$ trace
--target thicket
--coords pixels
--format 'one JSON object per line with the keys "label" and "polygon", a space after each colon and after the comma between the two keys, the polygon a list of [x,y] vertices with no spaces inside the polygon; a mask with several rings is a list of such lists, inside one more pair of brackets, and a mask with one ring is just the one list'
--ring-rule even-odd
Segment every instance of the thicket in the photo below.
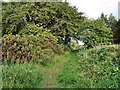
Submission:
{"label": "thicket", "polygon": [[110,13],[109,18],[106,14],[105,16],[104,13],[102,13],[100,18],[98,19],[101,19],[103,21],[104,25],[105,25],[112,30],[111,35],[113,35],[112,42],[110,43],[114,44],[112,43],[117,44],[119,44],[120,42],[119,43],[120,39],[120,36],[119,38],[120,34],[120,20],[117,20],[116,17],[111,14]]}
{"label": "thicket", "polygon": [[43,61],[46,62],[50,61],[55,55],[63,54],[64,52],[64,46],[61,44],[57,44],[57,40],[53,35],[49,34],[48,34],[44,37],[45,36],[41,36],[27,35],[26,34],[21,36],[16,34],[16,35],[7,34],[2,37],[2,58],[3,62],[14,63],[18,62],[23,63],[26,61],[30,61],[38,63],[43,62]]}
{"label": "thicket", "polygon": [[120,61],[120,56],[119,51],[120,53],[120,46],[119,48],[116,44],[115,46],[105,46],[99,47],[99,49],[94,48],[94,49],[81,50],[80,52],[72,55],[70,60],[64,64],[64,66],[59,73],[57,80],[60,85],[60,87],[67,88],[118,88],[119,86],[119,81],[120,65],[119,67]]}
{"label": "thicket", "polygon": [[89,48],[93,48],[94,46],[103,45],[115,44],[119,44],[120,39],[119,35],[120,37],[120,31],[119,33],[120,29],[119,28],[120,20],[117,21],[113,15],[111,13],[108,17],[106,14],[105,16],[103,12],[100,17],[97,19],[86,19],[80,24],[80,28],[78,32],[77,34],[76,32],[77,39],[82,41],[84,42],[86,47]]}

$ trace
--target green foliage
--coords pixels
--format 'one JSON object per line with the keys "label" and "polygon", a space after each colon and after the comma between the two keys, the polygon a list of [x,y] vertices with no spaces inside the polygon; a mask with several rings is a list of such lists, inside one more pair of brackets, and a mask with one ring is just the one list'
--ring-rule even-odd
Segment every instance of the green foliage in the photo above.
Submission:
{"label": "green foliage", "polygon": [[[9,66],[7,65],[3,65],[2,68],[3,69],[2,72],[2,88],[37,88],[41,86],[41,82],[43,79],[43,75],[41,71],[40,65],[35,64],[31,64],[26,63],[22,64],[18,64]],[[38,67],[39,65],[39,69]]]}
{"label": "green foliage", "polygon": [[[3,30],[2,30],[3,35],[12,33],[13,35],[18,34],[26,33],[24,34],[33,33],[31,34],[41,33],[41,31],[43,31],[50,30],[51,34],[57,37],[59,43],[68,44],[69,40],[70,42],[70,37],[73,37],[75,33],[75,31],[76,33],[80,24],[84,19],[83,13],[77,11],[77,8],[73,7],[72,7],[66,2],[26,2],[10,2],[8,3],[2,3],[2,20]],[[62,39],[65,38],[65,40]],[[49,33],[48,31],[47,33]]]}
{"label": "green foliage", "polygon": [[113,27],[117,20],[115,18],[111,13],[108,19],[108,28],[109,26],[112,30],[113,28]]}
{"label": "green foliage", "polygon": [[110,44],[110,43],[112,40],[113,35],[111,34],[112,32],[110,28],[107,28],[106,24],[105,26],[102,20],[98,19],[99,20],[87,20],[81,24],[80,30],[78,34],[80,40],[84,42],[86,47],[88,48],[96,46],[102,44],[107,45],[105,44]]}
{"label": "green foliage", "polygon": [[120,42],[119,43],[120,39],[120,36],[119,38],[120,34],[120,20],[116,20],[116,19],[111,13],[107,19],[107,15],[105,15],[102,13],[100,18],[98,19],[101,19],[103,22],[107,27],[112,29],[112,33],[111,33],[113,36],[112,40],[113,38],[112,43],[117,44],[119,44]]}
{"label": "green foliage", "polygon": [[114,35],[113,34],[114,42],[115,44],[119,44],[120,42],[120,18],[114,25],[112,28],[113,29],[113,33]]}
{"label": "green foliage", "polygon": [[[83,74],[84,76],[89,78],[92,81],[98,85],[98,87],[115,88],[116,86],[116,88],[118,87],[119,69],[119,59],[117,57],[118,49],[119,51],[118,47],[103,47],[97,50],[96,49],[92,49],[86,52],[80,52],[80,58],[82,58],[82,59],[78,61],[78,65],[79,65],[78,67],[81,73],[82,72],[83,72]],[[109,81],[108,83],[104,83],[102,82],[106,82]],[[81,71],[81,70],[83,67],[84,69]]]}
{"label": "green foliage", "polygon": [[70,45],[71,49],[75,50],[77,46],[77,43],[76,42],[71,40],[70,43]]}
{"label": "green foliage", "polygon": [[62,54],[64,53],[64,49],[63,45],[57,44],[57,40],[54,36],[50,34],[46,34],[46,36],[40,36],[28,35],[26,34],[21,36],[19,35],[14,36],[16,35],[7,34],[9,35],[4,35],[4,37],[2,37],[2,55],[3,61],[10,63],[16,63],[17,59],[20,63],[22,63],[26,61],[40,62],[47,62],[51,60],[52,60],[52,59],[55,55],[56,54]]}
{"label": "green foliage", "polygon": [[57,79],[60,85],[60,87],[62,87],[67,88],[65,87],[74,88],[118,88],[119,84],[119,74],[120,72],[119,67],[120,69],[119,62],[120,64],[119,58],[120,56],[118,52],[119,52],[119,48],[116,44],[115,46],[104,46],[97,48],[87,50],[83,50],[76,54],[73,54],[68,62],[66,62],[64,66],[59,73],[58,77]]}

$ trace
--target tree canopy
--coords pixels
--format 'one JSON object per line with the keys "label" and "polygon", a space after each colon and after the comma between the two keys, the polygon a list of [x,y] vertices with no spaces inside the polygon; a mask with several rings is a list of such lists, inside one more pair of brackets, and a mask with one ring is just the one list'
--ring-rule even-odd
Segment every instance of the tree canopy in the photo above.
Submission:
{"label": "tree canopy", "polygon": [[3,15],[3,30],[2,34],[8,34],[12,33],[13,35],[17,34],[21,34],[20,35],[24,33],[26,34],[30,33],[36,35],[36,34],[38,35],[43,31],[49,33],[51,33],[58,38],[58,43],[61,43],[68,44],[69,41],[70,43],[70,37],[73,37],[75,33],[76,31],[77,33],[80,24],[85,18],[82,12],[78,12],[76,7],[72,7],[66,2],[26,2],[12,2],[8,3],[3,3],[2,11]]}

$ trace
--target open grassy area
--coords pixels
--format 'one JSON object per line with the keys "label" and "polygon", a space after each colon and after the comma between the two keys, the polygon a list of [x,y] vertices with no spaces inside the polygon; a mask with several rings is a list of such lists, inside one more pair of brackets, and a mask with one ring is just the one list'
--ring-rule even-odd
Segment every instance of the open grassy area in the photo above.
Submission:
{"label": "open grassy area", "polygon": [[120,85],[120,81],[119,77],[120,69],[119,71],[120,65],[120,49],[118,46],[114,45],[110,46],[100,46],[102,47],[95,49],[97,48],[82,50],[78,51],[80,52],[72,53],[67,53],[63,55],[57,56],[55,57],[51,63],[47,63],[46,65],[33,64],[29,63],[19,64],[13,65],[7,66],[9,65],[3,65],[3,88],[27,88],[118,88]]}

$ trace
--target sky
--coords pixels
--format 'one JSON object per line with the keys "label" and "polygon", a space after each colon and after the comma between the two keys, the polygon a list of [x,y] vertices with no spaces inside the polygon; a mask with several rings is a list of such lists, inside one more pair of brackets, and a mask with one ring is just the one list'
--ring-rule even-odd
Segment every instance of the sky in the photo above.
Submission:
{"label": "sky", "polygon": [[102,12],[106,15],[108,15],[109,16],[112,12],[113,16],[115,16],[117,20],[118,18],[118,3],[120,0],[66,0],[70,3],[72,4],[70,5],[77,6],[79,12],[83,12],[87,14],[85,15],[89,18],[92,18],[97,19],[99,16],[100,18],[100,16]]}
{"label": "sky", "polygon": [[10,0],[5,0],[3,1],[8,2]]}

